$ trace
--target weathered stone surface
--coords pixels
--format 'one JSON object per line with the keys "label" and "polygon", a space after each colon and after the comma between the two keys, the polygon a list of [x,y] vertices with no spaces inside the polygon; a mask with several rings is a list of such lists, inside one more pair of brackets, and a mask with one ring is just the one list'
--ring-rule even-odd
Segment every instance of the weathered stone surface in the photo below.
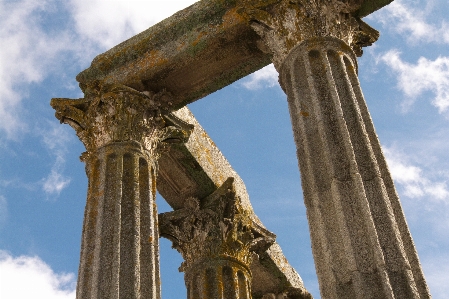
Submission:
{"label": "weathered stone surface", "polygon": [[[161,215],[164,234],[171,238],[186,260],[184,266],[189,298],[310,298],[298,274],[289,265],[273,238],[254,214],[243,182],[186,108],[171,112],[233,82],[273,61],[280,74],[280,82],[288,97],[312,239],[312,246],[323,298],[431,298],[408,228],[357,79],[355,54],[361,55],[363,46],[371,45],[378,37],[378,32],[359,19],[392,0],[318,0],[314,1],[296,0],[203,0],[97,57],[89,68],[77,76],[86,98],[77,100],[53,99],[51,104],[57,110],[56,117],[74,128],[88,151],[81,157],[86,163],[89,185],[84,224],[77,298],[160,298],[157,210],[154,202],[156,177],[160,166],[159,190],[175,211]],[[191,138],[185,145],[166,145],[186,141],[193,128],[188,123],[196,125]]]}
{"label": "weathered stone surface", "polygon": [[[266,46],[273,55],[273,63],[280,73],[280,83],[288,97],[300,168],[312,239],[312,244],[322,297],[330,298],[430,298],[429,292],[395,191],[367,109],[357,79],[355,54],[362,55],[362,47],[370,45],[378,39],[378,32],[361,21],[354,12],[362,10],[363,1],[320,0],[316,1],[271,1],[241,0],[253,28],[262,38]],[[390,187],[387,193],[384,178]]]}
{"label": "weathered stone surface", "polygon": [[[177,121],[175,116],[169,114],[169,110],[171,105],[172,97],[169,93],[163,91],[157,94],[143,93],[126,86],[114,84],[99,86],[84,98],[75,100],[52,98],[51,105],[56,111],[56,116],[62,123],[66,123],[75,129],[77,135],[85,146],[88,154],[111,142],[132,141],[145,145],[149,155],[156,155],[157,145],[162,145],[162,140],[171,143],[172,141],[183,142],[187,140],[192,127],[181,121]],[[173,123],[173,122],[182,127],[180,131]]]}
{"label": "weathered stone surface", "polygon": [[312,38],[330,36],[338,38],[346,42],[359,56],[362,55],[362,47],[370,45],[377,40],[379,33],[353,14],[362,6],[362,1],[345,1],[333,0],[315,1],[303,0],[291,1],[285,0],[281,1],[277,0],[268,1],[248,0],[241,0],[242,13],[248,20],[252,27],[261,37],[264,43],[273,55],[272,61],[278,70],[285,58],[293,48],[301,42]]}
{"label": "weathered stone surface", "polygon": [[[59,120],[73,127],[88,151],[82,155],[82,160],[86,162],[86,172],[89,182],[82,237],[81,254],[76,296],[80,299],[115,298],[160,299],[159,248],[159,237],[155,199],[157,168],[157,160],[166,143],[186,141],[192,127],[173,116],[160,114],[167,110],[157,103],[167,94],[152,95],[143,94],[124,85],[102,86],[86,98],[77,100],[63,99],[53,99],[51,103]],[[153,97],[159,97],[156,102]]]}
{"label": "weathered stone surface", "polygon": [[384,179],[390,184],[391,179],[361,91],[356,74],[357,64],[355,56],[348,45],[341,40],[331,37],[321,37],[305,41],[291,51],[283,63],[280,72],[280,83],[287,94],[301,173],[302,184],[312,240],[312,245],[322,298],[431,298],[426,284],[395,191],[387,192]]}
{"label": "weathered stone surface", "polygon": [[228,178],[216,191],[201,201],[192,197],[185,199],[184,208],[171,212],[164,213],[159,215],[161,235],[173,241],[173,247],[179,251],[185,260],[180,270],[188,270],[205,259],[216,259],[222,256],[234,259],[248,268],[251,263],[251,251],[256,251],[263,253],[274,241],[275,236],[253,222],[250,211],[244,210],[235,191],[232,178]]}
{"label": "weathered stone surface", "polygon": [[[159,159],[158,191],[175,210],[183,209],[187,198],[191,197],[205,199],[225,183],[227,178],[232,177],[235,193],[239,198],[242,206],[248,213],[255,225],[264,229],[263,225],[254,213],[244,183],[189,110],[185,107],[172,113],[188,124],[192,124],[194,128],[186,144],[173,144]],[[259,298],[268,292],[291,294],[290,298],[310,298],[298,273],[289,265],[278,244],[274,242],[269,249],[253,258],[250,267],[252,274],[252,292],[253,298]]]}
{"label": "weathered stone surface", "polygon": [[110,143],[97,151],[86,160],[86,171],[89,181],[88,196],[86,206],[82,238],[81,257],[77,287],[77,298],[160,298],[159,258],[158,231],[155,219],[157,212],[154,202],[153,183],[155,179],[155,169],[151,166],[152,162],[137,143]]}
{"label": "weathered stone surface", "polygon": [[[254,214],[244,182],[232,167],[224,156],[197,121],[191,112],[185,107],[172,113],[184,122],[191,124],[194,128],[188,141],[184,144],[179,144],[173,145],[169,153],[174,160],[177,155],[181,156],[180,152],[188,153],[197,163],[189,163],[180,161],[185,168],[184,169],[190,174],[202,171],[204,174],[200,176],[197,173],[190,176],[194,178],[197,177],[204,178],[205,173],[209,182],[205,183],[209,186],[211,181],[213,186],[207,193],[202,194],[188,193],[182,195],[196,197],[201,199],[206,197],[214,191],[226,181],[230,177],[234,178],[234,183],[236,191],[241,200],[241,203],[244,209],[253,213],[252,216],[257,223],[261,224],[259,219]],[[174,202],[178,199],[175,197],[168,197],[161,193],[170,205],[176,209],[176,205]],[[182,201],[179,206],[183,208],[185,197],[177,197]],[[198,181],[197,184],[203,184],[203,181]],[[165,154],[161,159],[165,159]]]}
{"label": "weathered stone surface", "polygon": [[201,98],[253,72],[270,63],[270,56],[260,51],[256,43],[259,38],[236,11],[235,1],[200,1],[95,58],[88,69],[80,73],[77,77],[81,87],[85,93],[89,93],[91,88],[99,82],[103,84],[118,83],[129,86],[141,91],[150,90],[158,92],[165,89],[173,95],[173,103],[175,107],[179,108],[188,103]]}
{"label": "weathered stone surface", "polygon": [[392,0],[364,0],[360,8],[357,12],[357,16],[360,17],[364,17],[385,6],[394,1]]}
{"label": "weathered stone surface", "polygon": [[[165,89],[173,95],[173,105],[177,108],[203,97],[263,67],[271,62],[271,53],[264,53],[266,48],[252,29],[249,21],[245,16],[241,1],[231,0],[202,0],[111,49],[95,58],[89,68],[79,74],[77,78],[83,91],[87,94],[98,84],[123,84],[140,91],[150,90],[159,92]],[[352,15],[362,17],[391,2],[391,0],[361,0],[357,11],[353,11]],[[248,1],[260,8],[283,1]]]}
{"label": "weathered stone surface", "polygon": [[298,299],[311,299],[312,297],[305,289],[302,279],[293,267],[288,263],[280,247],[276,242],[263,253],[258,255],[258,260],[255,259],[251,265],[251,269],[253,276],[253,281],[252,285],[253,293],[253,298],[260,298],[268,294],[275,294],[281,298]]}
{"label": "weathered stone surface", "polygon": [[[224,298],[247,299],[251,298],[251,274],[249,267],[252,262],[253,253],[263,254],[271,245],[274,241],[274,234],[259,226],[252,220],[251,213],[241,206],[240,199],[236,194],[232,178],[228,178],[223,185],[210,195],[202,200],[191,197],[186,199],[184,208],[171,212],[164,213],[159,215],[159,225],[161,236],[168,238],[173,242],[173,247],[179,251],[184,259],[179,271],[185,272],[185,282],[188,290],[189,298],[202,298],[198,295],[202,293],[210,294],[205,298]],[[206,280],[201,279],[203,275],[207,276]]]}
{"label": "weathered stone surface", "polygon": [[[99,88],[97,93],[83,99],[53,99],[52,104],[59,120],[72,126],[88,150],[82,157],[86,164],[86,170],[89,180],[88,198],[85,215],[78,287],[79,298],[92,298],[117,282],[119,278],[116,273],[119,263],[114,263],[111,270],[104,271],[109,283],[98,273],[94,275],[93,268],[100,269],[100,255],[103,262],[116,259],[119,251],[118,233],[120,225],[116,222],[122,217],[117,214],[121,206],[123,191],[121,181],[125,179],[121,167],[125,153],[144,157],[149,170],[139,166],[139,170],[152,175],[148,187],[151,200],[154,204],[154,181],[157,173],[157,188],[162,195],[175,210],[183,208],[187,197],[205,198],[216,191],[229,177],[233,177],[233,187],[243,207],[255,225],[263,229],[261,222],[253,212],[244,183],[186,107],[172,114],[168,113],[169,105],[163,106],[153,98],[158,94],[141,93],[125,86],[113,85]],[[308,294],[303,285],[300,277],[288,264],[280,250],[268,250],[261,255],[265,262],[261,264],[257,258],[252,259],[251,268],[257,269],[253,273],[269,285],[257,284],[265,289],[260,291],[257,286],[253,290],[257,295],[266,291],[279,292],[289,291],[304,294]],[[141,211],[140,228],[144,235],[150,233],[150,237],[139,236],[143,240],[148,239],[155,240],[150,253],[145,253],[145,246],[140,254],[153,266],[156,283],[144,283],[147,292],[156,285],[156,296],[160,296],[158,262],[157,230],[153,229],[145,233],[144,230],[157,224],[153,217],[157,211],[155,205],[151,204],[151,211]],[[114,297],[119,288],[111,288],[111,296]],[[276,260],[286,261],[282,266],[277,266]],[[109,244],[109,250],[104,248],[97,244]],[[116,274],[111,279],[110,271]],[[272,248],[279,248],[275,242]],[[173,140],[186,142],[173,143]],[[101,233],[99,227],[105,227]],[[146,202],[142,199],[141,206]]]}

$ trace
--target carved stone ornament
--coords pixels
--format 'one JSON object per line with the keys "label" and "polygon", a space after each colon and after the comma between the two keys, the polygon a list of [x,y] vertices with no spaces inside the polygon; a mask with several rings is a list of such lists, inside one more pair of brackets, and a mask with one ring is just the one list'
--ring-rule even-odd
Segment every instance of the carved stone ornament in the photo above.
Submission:
{"label": "carved stone ornament", "polygon": [[249,267],[253,252],[259,252],[265,250],[274,242],[275,235],[256,225],[251,218],[250,213],[242,208],[240,200],[235,193],[233,182],[233,178],[229,178],[226,182],[211,195],[204,199],[201,204],[199,200],[193,197],[186,199],[184,208],[171,212],[159,214],[159,226],[161,236],[170,239],[173,243],[173,247],[179,251],[185,260],[179,270],[185,272],[196,264],[205,261],[222,258],[235,260]]}
{"label": "carved stone ornament", "polygon": [[379,33],[353,14],[360,8],[362,0],[264,0],[240,0],[240,13],[246,17],[257,34],[261,36],[265,45],[260,45],[260,49],[273,53],[273,62],[277,70],[291,49],[303,41],[319,37],[336,37],[348,44],[358,56],[362,56],[362,47],[371,45],[378,39]]}
{"label": "carved stone ornament", "polygon": [[135,141],[144,146],[152,154],[156,154],[157,146],[162,142],[184,142],[188,139],[193,127],[169,113],[167,109],[161,103],[169,103],[170,93],[163,91],[157,94],[143,93],[123,85],[108,85],[97,89],[96,93],[91,92],[84,98],[75,100],[71,99],[52,99],[51,105],[56,111],[56,116],[62,123],[66,123],[75,129],[77,135],[84,144],[89,153],[111,142]]}

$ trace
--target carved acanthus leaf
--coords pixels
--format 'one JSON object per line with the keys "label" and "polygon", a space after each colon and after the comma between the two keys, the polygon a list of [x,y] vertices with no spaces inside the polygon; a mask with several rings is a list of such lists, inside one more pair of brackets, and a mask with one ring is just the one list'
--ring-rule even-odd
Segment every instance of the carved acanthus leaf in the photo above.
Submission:
{"label": "carved acanthus leaf", "polygon": [[154,131],[152,135],[149,135],[144,138],[144,146],[151,156],[157,160],[164,151],[168,150],[169,144],[176,143],[183,143],[187,142],[192,132],[194,127],[180,119],[173,114],[169,113],[162,116],[164,123],[164,127],[158,129]]}
{"label": "carved acanthus leaf", "polygon": [[91,92],[83,99],[74,100],[68,99],[52,99],[51,104],[56,111],[56,116],[62,123],[66,123],[74,128],[78,136],[85,146],[89,153],[111,142],[134,141],[148,146],[147,150],[155,154],[158,146],[162,142],[185,142],[191,133],[192,127],[173,116],[164,108],[160,106],[162,102],[168,102],[170,94],[165,91],[155,94],[143,93],[123,85],[110,85],[100,87]]}
{"label": "carved acanthus leaf", "polygon": [[273,62],[278,69],[284,59],[293,48],[304,40],[329,36],[339,38],[348,44],[358,56],[362,55],[362,47],[370,45],[377,40],[379,33],[354,15],[361,5],[361,0],[346,1],[338,0],[273,0],[269,1],[253,0],[240,0],[240,11],[247,19],[252,27],[261,37],[265,44],[273,54]]}
{"label": "carved acanthus leaf", "polygon": [[248,266],[251,262],[253,248],[258,248],[255,244],[260,242],[270,244],[274,241],[274,235],[268,232],[265,237],[259,234],[249,212],[243,209],[240,202],[240,198],[236,196],[232,178],[229,178],[223,185],[207,198],[203,200],[201,208],[198,199],[188,198],[183,209],[165,213],[159,215],[159,224],[161,236],[168,238],[173,242],[173,247],[179,251],[185,260],[180,270],[184,271],[194,264],[208,259],[225,258],[233,258]]}

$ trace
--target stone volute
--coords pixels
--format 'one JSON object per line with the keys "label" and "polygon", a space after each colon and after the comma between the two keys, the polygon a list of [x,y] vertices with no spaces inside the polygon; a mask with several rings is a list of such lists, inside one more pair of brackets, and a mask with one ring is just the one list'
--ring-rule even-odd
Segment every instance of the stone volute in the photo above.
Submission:
{"label": "stone volute", "polygon": [[117,298],[160,299],[159,249],[159,237],[157,219],[157,210],[155,202],[156,191],[157,159],[168,142],[185,142],[193,128],[169,113],[168,106],[169,93],[164,91],[158,94],[142,93],[126,86],[110,85],[95,89],[86,95],[85,99],[52,99],[51,104],[56,111],[56,116],[60,121],[73,127],[87,150],[80,158],[86,163],[86,171],[89,181],[82,236],[81,255],[76,295],[78,299]]}
{"label": "stone volute", "polygon": [[241,0],[241,12],[262,40],[261,48],[273,55],[272,61],[279,73],[279,81],[287,96],[297,151],[303,189],[311,235],[313,252],[322,298],[430,298],[430,294],[394,187],[358,81],[356,56],[362,55],[362,47],[370,45],[377,40],[379,33],[355,16],[363,1],[317,0],[273,1]]}
{"label": "stone volute", "polygon": [[251,214],[243,209],[238,198],[235,193],[233,182],[233,178],[229,178],[224,184],[208,197],[200,201],[195,198],[188,198],[183,209],[165,213],[159,215],[159,221],[161,236],[170,239],[173,243],[173,247],[180,252],[184,260],[179,270],[185,273],[185,281],[189,299],[214,299],[218,298],[251,299],[251,277],[250,266],[253,255],[266,250],[274,241],[275,235],[254,223],[251,218]]}

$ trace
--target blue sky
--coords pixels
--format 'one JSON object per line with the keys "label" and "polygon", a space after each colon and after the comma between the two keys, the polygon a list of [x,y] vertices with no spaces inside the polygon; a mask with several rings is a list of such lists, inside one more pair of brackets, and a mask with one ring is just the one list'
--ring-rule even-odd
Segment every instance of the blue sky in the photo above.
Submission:
{"label": "blue sky", "polygon": [[[0,295],[2,299],[28,298],[73,299],[79,258],[80,238],[87,183],[83,165],[77,157],[85,150],[69,126],[59,124],[49,104],[51,97],[82,98],[75,75],[87,67],[95,56],[152,25],[195,1],[17,0],[0,0]],[[359,58],[359,77],[378,134],[389,163],[432,295],[435,299],[449,298],[449,37],[448,2],[443,0],[397,0],[364,20],[381,32],[381,38]],[[277,82],[277,75],[271,65],[260,71],[188,106],[245,182],[255,211],[267,228],[274,232],[287,258],[303,278],[306,287],[319,299],[319,292],[314,268],[286,99]],[[176,272],[182,258],[162,239],[161,252],[163,298],[186,298],[182,273]],[[163,199],[158,198],[159,211],[169,210]]]}

